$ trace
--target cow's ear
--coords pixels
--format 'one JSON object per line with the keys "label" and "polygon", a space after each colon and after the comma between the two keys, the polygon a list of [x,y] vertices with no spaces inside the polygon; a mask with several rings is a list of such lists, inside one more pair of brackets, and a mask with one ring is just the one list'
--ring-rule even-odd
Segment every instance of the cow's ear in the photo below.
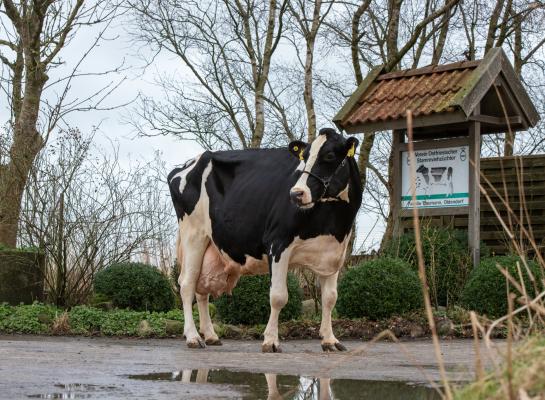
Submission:
{"label": "cow's ear", "polygon": [[323,128],[319,130],[319,135],[325,135],[328,137],[330,137],[332,135],[337,135],[337,132],[332,128]]}
{"label": "cow's ear", "polygon": [[290,151],[293,155],[301,160],[303,160],[303,152],[307,146],[307,144],[301,141],[297,140],[296,141],[292,141],[289,145],[289,149]]}
{"label": "cow's ear", "polygon": [[346,145],[347,157],[354,157],[356,150],[357,147],[359,142],[357,138],[353,137],[349,137],[346,141]]}

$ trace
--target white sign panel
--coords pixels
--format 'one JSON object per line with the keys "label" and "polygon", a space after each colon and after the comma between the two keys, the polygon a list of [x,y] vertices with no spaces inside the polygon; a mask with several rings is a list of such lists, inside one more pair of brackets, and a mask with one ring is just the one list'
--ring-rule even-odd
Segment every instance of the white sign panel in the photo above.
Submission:
{"label": "white sign panel", "polygon": [[415,186],[416,192],[416,204],[413,201],[412,196],[409,152],[402,152],[402,185],[401,200],[402,208],[413,208],[415,205],[419,208],[435,208],[469,206],[469,146],[461,146],[459,147],[439,148],[415,151],[416,165],[414,166],[416,178]]}

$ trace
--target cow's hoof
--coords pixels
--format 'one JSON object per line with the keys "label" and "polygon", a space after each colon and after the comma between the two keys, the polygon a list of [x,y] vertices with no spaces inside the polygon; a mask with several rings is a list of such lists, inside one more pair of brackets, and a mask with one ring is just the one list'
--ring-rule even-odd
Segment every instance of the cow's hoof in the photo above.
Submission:
{"label": "cow's hoof", "polygon": [[263,344],[262,347],[262,352],[265,353],[281,353],[282,351],[280,347],[273,343],[271,344]]}
{"label": "cow's hoof", "polygon": [[205,342],[201,339],[203,338],[194,338],[196,339],[188,340],[186,343],[189,349],[190,348],[204,348],[206,347]]}
{"label": "cow's hoof", "polygon": [[337,343],[336,341],[335,346],[338,351],[347,351],[347,349],[342,343],[338,342]]}
{"label": "cow's hoof", "polygon": [[344,345],[339,342],[334,342],[336,343],[322,343],[321,347],[324,352],[347,351],[347,349]]}
{"label": "cow's hoof", "polygon": [[222,344],[221,340],[218,338],[210,338],[205,340],[206,345],[211,346],[221,346]]}

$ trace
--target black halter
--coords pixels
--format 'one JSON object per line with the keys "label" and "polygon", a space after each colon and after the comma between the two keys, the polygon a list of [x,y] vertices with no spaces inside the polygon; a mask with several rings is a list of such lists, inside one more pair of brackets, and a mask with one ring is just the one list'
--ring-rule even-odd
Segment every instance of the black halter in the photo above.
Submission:
{"label": "black halter", "polygon": [[[327,178],[323,178],[309,171],[304,170],[303,169],[302,174],[307,174],[318,180],[322,185],[323,187],[323,191],[319,198],[316,201],[323,199],[329,187],[331,181],[342,168],[346,165],[346,161],[347,157],[345,157],[338,166],[332,174]],[[338,198],[338,195],[335,195],[335,198]]]}

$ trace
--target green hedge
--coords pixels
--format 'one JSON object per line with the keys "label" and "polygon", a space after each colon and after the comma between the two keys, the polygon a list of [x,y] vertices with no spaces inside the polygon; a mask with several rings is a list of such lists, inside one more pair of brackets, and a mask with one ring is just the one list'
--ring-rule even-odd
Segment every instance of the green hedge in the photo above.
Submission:
{"label": "green hedge", "polygon": [[50,332],[50,327],[54,319],[58,314],[57,309],[53,306],[36,303],[29,305],[21,305],[14,308],[6,303],[0,304],[0,331],[10,333],[44,334]]}
{"label": "green hedge", "polygon": [[[232,292],[232,296],[224,295],[214,301],[219,318],[223,321],[232,324],[245,324],[250,325],[267,323],[269,317],[270,309],[269,290],[270,292],[270,277],[267,275],[260,275],[256,276],[245,276],[241,277],[237,285]],[[280,320],[283,321],[299,318],[302,314],[302,290],[300,289],[298,280],[292,273],[288,273],[288,302],[282,310],[280,314]]]}
{"label": "green hedge", "polygon": [[[148,321],[150,329],[145,335],[161,337],[168,336],[166,326],[168,321],[178,321],[183,323],[183,315],[181,310],[173,310],[166,312],[156,312],[121,310],[108,311],[86,306],[75,306],[68,313],[69,334],[116,336],[140,336],[139,326],[142,321]],[[31,305],[11,306],[5,303],[0,305],[0,332],[11,333],[44,334],[55,333],[53,328],[56,318],[60,317],[65,311],[54,306],[35,303]]]}
{"label": "green hedge", "polygon": [[[462,305],[466,308],[488,316],[494,318],[505,315],[508,311],[506,279],[497,266],[507,269],[510,275],[519,283],[519,276],[516,263],[520,262],[521,270],[524,280],[527,293],[532,298],[545,289],[542,283],[544,277],[538,263],[531,261],[528,262],[528,266],[532,274],[536,279],[537,291],[530,279],[526,269],[518,256],[512,255],[486,258],[482,259],[479,266],[472,272],[462,294]],[[522,295],[510,284],[510,291],[514,293],[518,296]],[[516,302],[515,307],[520,306]]]}
{"label": "green hedge", "polygon": [[139,311],[167,311],[173,308],[174,304],[174,296],[170,282],[168,277],[164,276],[157,268],[149,265],[138,263],[121,263],[112,265],[97,273],[94,280],[94,289],[96,294],[104,296],[112,301],[115,306],[121,308],[128,308]]}
{"label": "green hedge", "polygon": [[338,298],[336,308],[339,316],[351,318],[367,317],[371,319],[387,318],[395,314],[400,314],[421,308],[423,303],[420,281],[415,271],[403,260],[389,257],[383,257],[378,259],[366,262],[359,266],[348,269],[341,278],[338,287]]}
{"label": "green hedge", "polygon": [[[471,271],[472,264],[468,246],[467,232],[448,228],[423,226],[421,230],[422,247],[431,299],[433,306],[451,306],[458,303],[463,288]],[[414,270],[418,271],[418,263],[414,236],[414,232],[407,232],[384,246],[383,251],[384,255],[392,257],[398,257],[408,262]],[[482,254],[486,256],[486,248],[483,247]]]}

